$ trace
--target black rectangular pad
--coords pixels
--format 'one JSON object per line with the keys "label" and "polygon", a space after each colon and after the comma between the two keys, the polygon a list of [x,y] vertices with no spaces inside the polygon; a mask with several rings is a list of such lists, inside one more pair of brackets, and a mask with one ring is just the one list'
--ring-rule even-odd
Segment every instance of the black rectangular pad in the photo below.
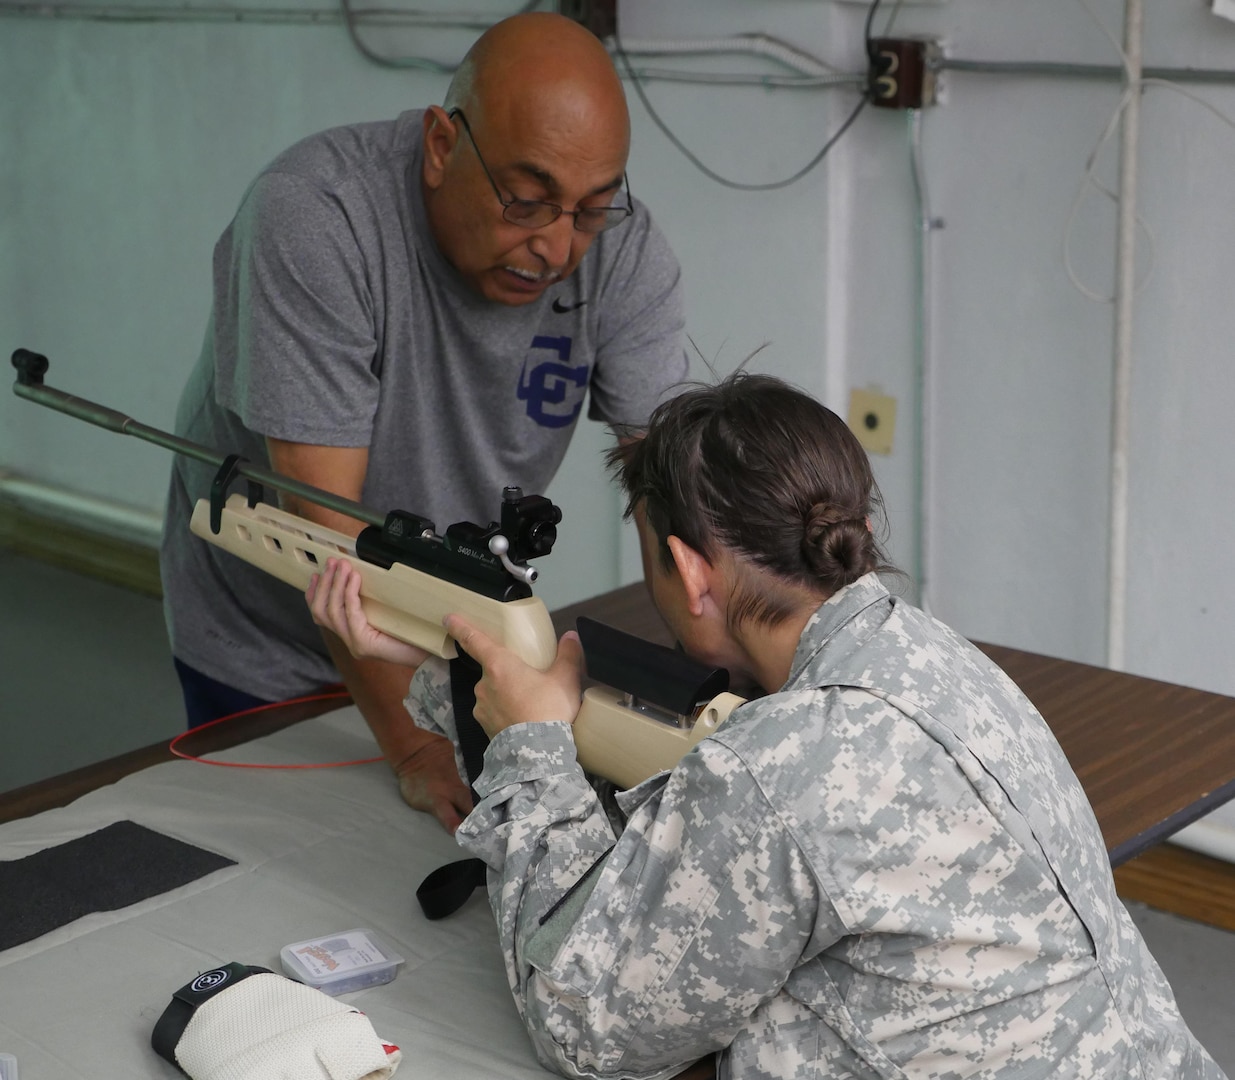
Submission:
{"label": "black rectangular pad", "polygon": [[16,860],[0,861],[0,951],[33,939],[89,913],[117,910],[180,886],[226,866],[235,865],[234,861],[126,820]]}

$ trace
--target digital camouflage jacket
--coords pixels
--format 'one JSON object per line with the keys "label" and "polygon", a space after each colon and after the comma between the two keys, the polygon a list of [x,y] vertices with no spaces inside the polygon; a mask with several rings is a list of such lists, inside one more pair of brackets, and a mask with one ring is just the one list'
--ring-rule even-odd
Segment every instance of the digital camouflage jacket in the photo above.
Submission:
{"label": "digital camouflage jacket", "polygon": [[722,1080],[829,1078],[1221,1080],[1222,1073],[1181,1020],[1170,988],[1115,893],[1103,840],[1082,789],[1045,722],[1007,677],[963,638],[887,592],[873,574],[837,593],[815,613],[800,639],[788,681],[779,691],[745,705],[674,769],[618,796],[629,819],[618,837],[576,761],[568,724],[524,724],[501,732],[487,750],[478,806],[457,833],[462,846],[488,863],[490,895],[514,997],[542,1062],[569,1077],[664,1077],[714,1051]]}

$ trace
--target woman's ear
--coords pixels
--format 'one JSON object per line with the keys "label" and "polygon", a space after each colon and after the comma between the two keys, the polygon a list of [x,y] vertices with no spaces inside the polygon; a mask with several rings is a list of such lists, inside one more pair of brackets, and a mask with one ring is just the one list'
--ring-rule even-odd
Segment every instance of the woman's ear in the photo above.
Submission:
{"label": "woman's ear", "polygon": [[705,603],[709,598],[713,588],[714,568],[703,555],[674,535],[667,537],[667,544],[683,586],[690,614],[697,616],[703,614]]}

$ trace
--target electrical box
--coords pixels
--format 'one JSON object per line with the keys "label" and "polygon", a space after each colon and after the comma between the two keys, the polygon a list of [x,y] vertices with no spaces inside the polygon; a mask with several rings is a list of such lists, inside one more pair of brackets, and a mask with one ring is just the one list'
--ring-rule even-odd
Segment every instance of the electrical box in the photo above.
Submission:
{"label": "electrical box", "polygon": [[898,109],[918,109],[936,102],[936,74],[933,62],[942,55],[938,42],[928,39],[898,38],[872,38],[869,76],[872,104],[879,107]]}

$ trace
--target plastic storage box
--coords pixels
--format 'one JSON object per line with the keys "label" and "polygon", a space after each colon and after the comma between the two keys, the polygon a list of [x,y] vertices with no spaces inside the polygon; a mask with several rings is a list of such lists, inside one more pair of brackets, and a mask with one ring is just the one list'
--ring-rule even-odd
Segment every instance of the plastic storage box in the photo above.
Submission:
{"label": "plastic storage box", "polygon": [[354,929],[349,931],[287,945],[280,952],[281,965],[286,976],[335,996],[386,983],[394,979],[404,958],[390,951],[370,929]]}

